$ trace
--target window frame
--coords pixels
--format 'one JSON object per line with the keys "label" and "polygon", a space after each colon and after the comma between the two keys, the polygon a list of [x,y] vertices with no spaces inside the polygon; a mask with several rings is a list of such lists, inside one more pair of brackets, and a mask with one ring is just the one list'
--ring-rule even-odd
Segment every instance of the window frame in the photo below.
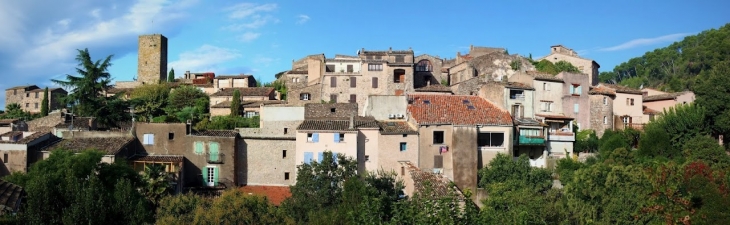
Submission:
{"label": "window frame", "polygon": [[154,145],[154,137],[155,137],[154,133],[146,133],[144,134],[143,135],[143,145]]}
{"label": "window frame", "polygon": [[[432,131],[432,144],[437,145],[441,145],[445,144],[445,132],[442,130],[436,130]],[[440,135],[440,142],[437,142],[437,133],[441,134]]]}
{"label": "window frame", "polygon": [[407,142],[401,142],[399,143],[400,151],[401,152],[406,152],[407,150]]}
{"label": "window frame", "polygon": [[[507,140],[506,141],[506,136],[504,132],[480,132],[477,134],[488,134],[489,136],[489,142],[487,145],[483,146],[479,146],[477,147],[496,148],[504,148],[506,144]],[[496,140],[495,139],[493,136],[493,135],[497,134],[501,135],[501,139],[502,141],[501,145],[498,146],[492,145],[492,140]],[[479,142],[478,139],[477,142]]]}

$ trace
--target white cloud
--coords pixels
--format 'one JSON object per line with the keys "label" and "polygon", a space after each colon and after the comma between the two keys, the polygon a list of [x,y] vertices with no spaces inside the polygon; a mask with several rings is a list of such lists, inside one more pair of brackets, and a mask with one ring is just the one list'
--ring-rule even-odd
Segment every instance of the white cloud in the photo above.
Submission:
{"label": "white cloud", "polygon": [[195,72],[206,71],[215,71],[221,68],[221,65],[232,60],[240,58],[242,56],[238,50],[219,47],[206,44],[194,50],[181,53],[176,61],[171,62],[168,64],[170,68],[175,68],[180,71],[191,71]]}
{"label": "white cloud", "polygon": [[616,51],[628,49],[661,43],[677,41],[679,39],[694,33],[677,33],[675,34],[671,34],[658,37],[650,38],[641,38],[632,40],[615,46],[604,48],[598,49],[601,51]]}
{"label": "white cloud", "polygon": [[299,24],[303,24],[307,22],[309,19],[310,21],[310,17],[306,15],[302,14],[300,15],[298,15],[299,20],[295,23]]}
{"label": "white cloud", "polygon": [[253,15],[255,16],[252,16],[250,21],[236,24],[228,25],[230,26],[225,27],[225,29],[233,31],[237,31],[245,29],[256,29],[262,27],[267,24],[271,22],[275,23],[279,22],[279,20],[269,15],[263,16],[257,15]]}
{"label": "white cloud", "polygon": [[226,11],[230,11],[228,17],[232,19],[244,19],[259,12],[269,12],[278,8],[277,4],[270,3],[261,5],[253,3],[241,3],[227,8]]}
{"label": "white cloud", "polygon": [[238,37],[238,39],[244,42],[249,42],[254,40],[258,38],[261,34],[261,33],[250,32],[246,32]]}

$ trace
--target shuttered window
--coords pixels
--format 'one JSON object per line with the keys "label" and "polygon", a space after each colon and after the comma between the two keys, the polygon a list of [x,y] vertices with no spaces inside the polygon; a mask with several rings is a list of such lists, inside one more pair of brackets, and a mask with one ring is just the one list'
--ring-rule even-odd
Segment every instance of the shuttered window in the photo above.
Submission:
{"label": "shuttered window", "polygon": [[378,88],[378,77],[373,77],[372,80],[372,88]]}
{"label": "shuttered window", "polygon": [[357,101],[357,96],[356,94],[352,94],[351,93],[349,102],[352,103],[356,103]]}
{"label": "shuttered window", "polygon": [[219,144],[216,142],[210,142],[209,145],[209,159],[211,162],[215,162],[219,161]]}
{"label": "shuttered window", "polygon": [[351,77],[350,80],[350,87],[352,88],[356,88],[356,77]]}
{"label": "shuttered window", "polygon": [[434,155],[434,168],[443,168],[443,156],[441,155]]}
{"label": "shuttered window", "polygon": [[154,134],[144,134],[143,137],[143,144],[146,145],[153,145],[154,143]]}
{"label": "shuttered window", "polygon": [[331,87],[336,87],[337,85],[337,83],[336,85],[337,81],[336,77],[331,77],[330,81],[331,85]]}
{"label": "shuttered window", "polygon": [[324,156],[323,157],[323,152],[318,152],[318,157],[317,161],[320,163],[322,163]]}
{"label": "shuttered window", "polygon": [[194,144],[194,153],[198,155],[200,155],[204,154],[204,146],[203,142],[199,141],[196,141]]}
{"label": "shuttered window", "polygon": [[313,154],[312,152],[304,152],[304,164],[308,164],[312,162]]}

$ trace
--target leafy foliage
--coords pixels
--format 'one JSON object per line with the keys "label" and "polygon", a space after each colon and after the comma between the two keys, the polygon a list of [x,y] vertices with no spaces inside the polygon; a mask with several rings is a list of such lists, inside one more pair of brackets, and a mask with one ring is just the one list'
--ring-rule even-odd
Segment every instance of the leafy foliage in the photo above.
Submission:
{"label": "leafy foliage", "polygon": [[281,94],[281,98],[280,100],[286,100],[287,98],[288,89],[283,81],[279,80],[275,80],[275,81],[268,83],[263,84],[264,87],[272,87]]}
{"label": "leafy foliage", "polygon": [[165,109],[166,115],[176,118],[178,122],[187,122],[188,118],[194,123],[197,121],[205,120],[207,118],[210,101],[208,96],[198,88],[188,85],[181,85],[170,92]]}
{"label": "leafy foliage", "polygon": [[679,156],[683,145],[696,136],[701,136],[706,134],[709,129],[705,120],[706,116],[704,108],[696,104],[690,104],[686,105],[679,105],[665,110],[662,116],[646,125],[646,132],[643,136],[639,144],[639,154],[643,156],[660,156],[670,158]]}
{"label": "leafy foliage", "polygon": [[171,68],[168,74],[167,81],[168,82],[175,82],[175,75],[174,68]]}
{"label": "leafy foliage", "polygon": [[195,125],[195,129],[200,131],[205,130],[229,130],[237,128],[258,128],[260,125],[260,121],[258,116],[247,118],[242,117],[238,116],[215,116],[210,119],[211,120],[205,119]]}
{"label": "leafy foliage", "polygon": [[0,114],[0,119],[30,119],[34,117],[33,115],[28,112],[22,110],[21,105],[16,103],[11,103],[6,106],[5,114],[1,115]]}
{"label": "leafy foliage", "polygon": [[554,64],[551,62],[547,60],[543,59],[543,60],[537,62],[533,62],[531,63],[535,66],[536,70],[541,72],[556,75],[561,72],[566,72],[579,73],[580,71],[577,67],[566,61],[560,61]]}
{"label": "leafy foliage", "polygon": [[520,60],[514,60],[510,63],[511,69],[516,71],[521,69],[522,64]]}
{"label": "leafy foliage", "polygon": [[599,145],[599,139],[596,134],[594,130],[582,130],[577,132],[576,137],[576,141],[574,147],[574,152],[597,152]]}
{"label": "leafy foliage", "polygon": [[[730,63],[726,60],[716,64],[712,64],[713,68],[709,72],[704,74],[703,78],[698,81],[694,89],[696,96],[696,103],[705,108],[708,116],[708,122],[712,131],[713,135],[730,135],[730,103],[730,78]],[[730,25],[726,25],[723,29],[730,33]]]}
{"label": "leafy foliage", "polygon": [[240,95],[240,91],[239,90],[235,90],[233,94],[233,97],[231,103],[230,110],[230,116],[235,117],[240,115],[241,103]]}
{"label": "leafy foliage", "polygon": [[47,116],[49,112],[49,100],[48,98],[49,90],[47,86],[44,90],[44,93],[43,98],[41,102],[41,116]]}
{"label": "leafy foliage", "polygon": [[166,171],[164,165],[147,165],[144,169],[141,178],[144,183],[141,193],[151,202],[156,205],[159,204],[160,200],[171,192],[170,183],[171,179]]}
{"label": "leafy foliage", "polygon": [[167,103],[168,97],[170,93],[168,83],[161,83],[159,84],[145,84],[136,88],[130,93],[131,103],[134,106],[135,114],[141,115],[138,121],[151,121],[152,118],[164,115],[163,109]]}

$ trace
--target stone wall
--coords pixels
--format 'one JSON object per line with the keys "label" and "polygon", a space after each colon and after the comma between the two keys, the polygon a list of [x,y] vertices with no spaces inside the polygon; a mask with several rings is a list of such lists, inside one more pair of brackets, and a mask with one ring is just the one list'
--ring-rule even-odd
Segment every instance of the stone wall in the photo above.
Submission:
{"label": "stone wall", "polygon": [[[591,129],[595,130],[598,137],[601,137],[605,131],[613,129],[613,121],[614,115],[613,110],[614,99],[612,96],[600,95],[589,95],[590,107],[590,125]],[[604,97],[606,100],[606,104],[604,104]],[[604,124],[604,117],[606,118],[606,122]]]}
{"label": "stone wall", "polygon": [[[322,92],[322,84],[316,84],[300,88],[293,88],[288,90],[287,97],[287,104],[295,106],[303,106],[308,103],[320,103],[323,99],[321,94]],[[300,99],[302,93],[309,93],[309,100],[304,100]],[[329,101],[329,98],[325,99]]]}
{"label": "stone wall", "polygon": [[[437,57],[430,56],[430,55],[425,54],[415,57],[414,62],[416,65],[422,60],[428,60],[432,66],[431,71],[416,71],[414,77],[414,87],[418,88],[426,86],[430,83],[431,84],[439,84],[443,80],[448,81],[448,77],[441,73],[442,65],[443,60]],[[429,77],[431,79],[425,79]]]}
{"label": "stone wall", "polygon": [[452,92],[456,95],[477,95],[479,90],[481,87],[485,82],[481,79],[477,77],[476,77],[457,83],[456,83],[451,86],[452,90]]}
{"label": "stone wall", "polygon": [[[245,185],[259,185],[286,186],[294,184],[296,177],[296,165],[295,161],[296,155],[296,142],[294,137],[285,139],[283,138],[272,139],[262,138],[244,138],[242,142],[241,152],[239,157],[242,161],[240,170],[245,172],[240,180],[240,184]],[[286,177],[288,173],[288,180]]]}
{"label": "stone wall", "polygon": [[167,38],[160,34],[153,34],[151,35],[140,35],[138,42],[138,70],[137,74],[138,80],[143,83],[155,84],[167,78]]}
{"label": "stone wall", "polygon": [[314,118],[331,117],[348,118],[351,116],[357,116],[358,109],[358,105],[353,103],[321,103],[317,104],[305,104],[305,118]]}
{"label": "stone wall", "polygon": [[56,111],[56,112],[51,113],[47,116],[40,118],[35,119],[27,122],[29,131],[37,131],[40,129],[48,128],[51,127],[51,128],[56,126],[57,125],[65,122],[65,113],[60,111]]}
{"label": "stone wall", "polygon": [[462,190],[476,190],[477,186],[477,128],[474,126],[455,126],[453,129],[453,141],[452,147],[448,150],[452,153],[453,179],[454,183]]}
{"label": "stone wall", "polygon": [[143,84],[139,81],[118,81],[116,82],[115,83],[115,88],[124,89],[131,88],[135,88],[142,85]]}
{"label": "stone wall", "polygon": [[494,82],[488,82],[488,83],[481,85],[477,95],[482,98],[487,100],[491,102],[496,106],[504,109],[506,104],[505,95],[505,87],[501,84]]}

